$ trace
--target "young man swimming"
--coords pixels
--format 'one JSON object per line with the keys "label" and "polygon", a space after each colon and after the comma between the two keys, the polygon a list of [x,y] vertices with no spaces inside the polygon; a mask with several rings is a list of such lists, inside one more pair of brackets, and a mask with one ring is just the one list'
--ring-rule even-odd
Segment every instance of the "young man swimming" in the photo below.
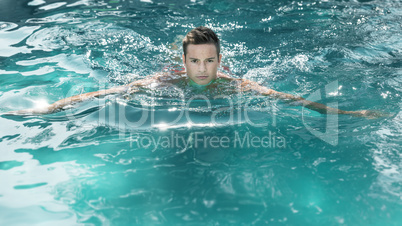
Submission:
{"label": "young man swimming", "polygon": [[129,94],[137,92],[140,88],[144,88],[152,84],[175,84],[180,81],[183,81],[190,86],[207,89],[216,87],[214,85],[218,79],[237,84],[238,92],[250,91],[254,91],[261,95],[270,96],[295,103],[324,114],[349,114],[355,116],[372,117],[376,117],[376,113],[367,110],[357,111],[346,111],[328,107],[322,104],[306,100],[306,99],[288,94],[279,92],[260,85],[258,83],[245,79],[237,79],[229,76],[218,71],[222,57],[220,53],[220,41],[216,34],[210,29],[206,27],[200,26],[190,31],[183,40],[183,53],[182,58],[186,71],[170,73],[158,73],[143,79],[130,83],[130,84],[109,89],[88,93],[66,98],[42,108],[13,111],[5,114],[27,115],[38,114],[48,114],[62,110],[71,105],[91,98],[103,96],[111,94]]}

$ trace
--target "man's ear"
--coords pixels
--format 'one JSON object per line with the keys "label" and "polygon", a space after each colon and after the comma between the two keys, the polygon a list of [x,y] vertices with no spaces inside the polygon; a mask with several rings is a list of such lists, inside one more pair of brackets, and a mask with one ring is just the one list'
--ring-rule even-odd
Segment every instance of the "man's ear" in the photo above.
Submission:
{"label": "man's ear", "polygon": [[183,64],[187,63],[186,62],[185,55],[183,53],[182,58]]}
{"label": "man's ear", "polygon": [[222,54],[219,54],[218,64],[219,63],[220,65],[221,62]]}

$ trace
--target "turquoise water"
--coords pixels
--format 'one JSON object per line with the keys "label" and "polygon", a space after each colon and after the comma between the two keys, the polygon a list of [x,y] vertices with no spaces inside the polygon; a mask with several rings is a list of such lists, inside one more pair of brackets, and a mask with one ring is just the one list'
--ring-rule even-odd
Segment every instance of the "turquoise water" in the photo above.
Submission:
{"label": "turquoise water", "polygon": [[124,97],[109,96],[81,103],[66,111],[44,116],[0,116],[0,225],[156,225],[190,224],[227,225],[271,224],[276,225],[400,225],[402,220],[401,119],[402,55],[401,26],[402,6],[399,1],[200,1],[196,0],[176,1],[92,1],[10,1],[0,2],[0,113],[54,102],[68,96],[129,83],[164,69],[167,65],[180,64],[182,36],[196,26],[205,25],[217,32],[221,39],[224,65],[230,68],[232,76],[250,79],[273,89],[311,99],[346,110],[370,109],[388,112],[392,116],[375,119],[358,118],[344,115],[328,117],[306,109],[267,98],[230,94],[222,98],[214,99],[223,89],[207,92],[204,98],[190,98],[201,93],[196,90],[155,87],[155,91]]}

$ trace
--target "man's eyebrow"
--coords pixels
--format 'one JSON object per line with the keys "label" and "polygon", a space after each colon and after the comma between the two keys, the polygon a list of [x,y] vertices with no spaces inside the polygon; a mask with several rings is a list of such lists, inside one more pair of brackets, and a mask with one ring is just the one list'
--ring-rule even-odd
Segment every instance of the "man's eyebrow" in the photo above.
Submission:
{"label": "man's eyebrow", "polygon": [[[216,57],[210,57],[205,59],[209,60],[212,59],[216,59]],[[189,57],[189,59],[193,59],[200,60],[198,58]]]}

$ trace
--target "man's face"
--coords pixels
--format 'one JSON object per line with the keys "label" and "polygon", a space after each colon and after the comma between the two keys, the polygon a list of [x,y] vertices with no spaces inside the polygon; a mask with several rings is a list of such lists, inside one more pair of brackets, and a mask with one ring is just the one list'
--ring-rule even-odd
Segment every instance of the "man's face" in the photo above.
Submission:
{"label": "man's face", "polygon": [[206,85],[212,80],[216,79],[218,66],[220,65],[222,55],[217,56],[217,50],[214,44],[199,44],[197,45],[191,44],[187,46],[187,52],[186,59],[183,53],[183,62],[186,68],[187,76],[196,83],[202,85]]}

